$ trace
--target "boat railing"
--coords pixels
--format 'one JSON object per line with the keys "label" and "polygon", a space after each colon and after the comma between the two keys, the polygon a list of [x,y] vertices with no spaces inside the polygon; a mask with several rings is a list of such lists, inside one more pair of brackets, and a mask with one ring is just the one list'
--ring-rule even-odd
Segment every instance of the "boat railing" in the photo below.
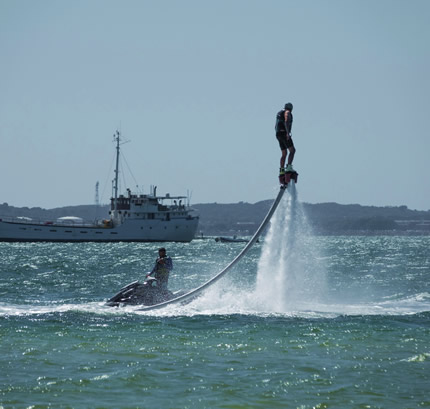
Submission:
{"label": "boat railing", "polygon": [[83,220],[75,220],[71,219],[65,220],[54,220],[38,218],[33,218],[21,216],[0,216],[0,221],[19,224],[44,225],[66,226],[87,227],[98,225],[104,226],[106,221],[100,221],[91,222]]}

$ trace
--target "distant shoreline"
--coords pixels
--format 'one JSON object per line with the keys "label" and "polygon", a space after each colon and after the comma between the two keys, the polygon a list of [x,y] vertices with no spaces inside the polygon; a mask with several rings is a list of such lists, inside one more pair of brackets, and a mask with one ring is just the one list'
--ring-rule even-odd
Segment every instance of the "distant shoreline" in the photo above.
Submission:
{"label": "distant shoreline", "polygon": [[[302,203],[303,209],[313,233],[317,235],[430,235],[430,210],[426,211],[411,210],[404,206],[387,206],[383,207],[354,205],[343,205],[335,203],[324,203],[316,204]],[[258,227],[270,207],[272,200],[265,200],[253,204],[242,202],[230,204],[207,203],[192,205],[200,213],[200,221],[197,234],[207,236],[231,236],[235,235],[240,236],[252,235]],[[55,220],[60,217],[71,216],[81,217],[85,220],[104,219],[108,217],[109,205],[88,205],[68,206],[50,209],[21,207],[15,207],[3,202],[0,206],[0,217],[29,217],[33,219],[50,220]]]}

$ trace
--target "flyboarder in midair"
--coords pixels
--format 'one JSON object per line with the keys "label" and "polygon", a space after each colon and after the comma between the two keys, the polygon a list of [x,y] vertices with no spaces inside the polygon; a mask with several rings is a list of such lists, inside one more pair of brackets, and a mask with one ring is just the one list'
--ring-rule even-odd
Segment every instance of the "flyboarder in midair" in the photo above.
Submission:
{"label": "flyboarder in midair", "polygon": [[[293,117],[292,113],[293,107],[293,103],[286,103],[283,110],[278,112],[276,118],[276,124],[275,126],[276,134],[282,154],[280,161],[280,178],[283,178],[286,173],[290,172],[294,172],[292,165],[294,157],[296,150],[293,143],[291,131],[292,129]],[[285,167],[285,163],[287,156],[287,148],[289,152],[287,163],[287,167]]]}

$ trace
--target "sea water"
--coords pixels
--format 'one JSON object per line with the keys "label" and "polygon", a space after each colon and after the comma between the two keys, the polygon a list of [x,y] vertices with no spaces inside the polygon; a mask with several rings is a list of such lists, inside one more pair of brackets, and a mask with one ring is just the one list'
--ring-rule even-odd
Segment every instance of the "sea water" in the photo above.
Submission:
{"label": "sea water", "polygon": [[[159,243],[82,243],[66,244],[44,243],[0,243],[0,408],[400,408],[430,408],[430,237],[378,237],[314,236],[294,190],[290,188],[284,197],[263,240],[255,245],[233,270],[197,299],[185,306],[171,306],[151,312],[141,312],[138,307],[110,308],[103,303],[122,286],[143,276],[153,266]],[[186,244],[163,243],[175,265],[168,285],[173,289],[191,289],[207,281],[228,264],[244,248],[242,243],[219,243],[207,238]]]}

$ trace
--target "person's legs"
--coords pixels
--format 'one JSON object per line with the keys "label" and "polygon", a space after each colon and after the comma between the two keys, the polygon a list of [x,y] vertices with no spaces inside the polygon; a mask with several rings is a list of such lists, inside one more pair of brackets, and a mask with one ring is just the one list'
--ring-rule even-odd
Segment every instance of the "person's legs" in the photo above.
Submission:
{"label": "person's legs", "polygon": [[168,288],[168,279],[167,277],[163,277],[159,279],[158,284],[162,292],[166,292]]}
{"label": "person's legs", "polygon": [[287,156],[287,144],[286,133],[284,132],[278,132],[276,135],[277,141],[278,139],[279,144],[282,154],[280,160],[280,172],[283,172],[284,169]]}
{"label": "person's legs", "polygon": [[294,157],[296,150],[294,146],[294,145],[288,148],[289,152],[287,165],[292,165],[292,163],[294,159]]}
{"label": "person's legs", "polygon": [[282,152],[282,155],[280,161],[280,168],[282,169],[284,168],[287,155],[287,151],[288,150],[284,149],[280,152]]}
{"label": "person's legs", "polygon": [[292,138],[289,138],[286,143],[287,144],[287,148],[289,152],[288,157],[286,171],[293,171],[292,165],[296,151]]}

